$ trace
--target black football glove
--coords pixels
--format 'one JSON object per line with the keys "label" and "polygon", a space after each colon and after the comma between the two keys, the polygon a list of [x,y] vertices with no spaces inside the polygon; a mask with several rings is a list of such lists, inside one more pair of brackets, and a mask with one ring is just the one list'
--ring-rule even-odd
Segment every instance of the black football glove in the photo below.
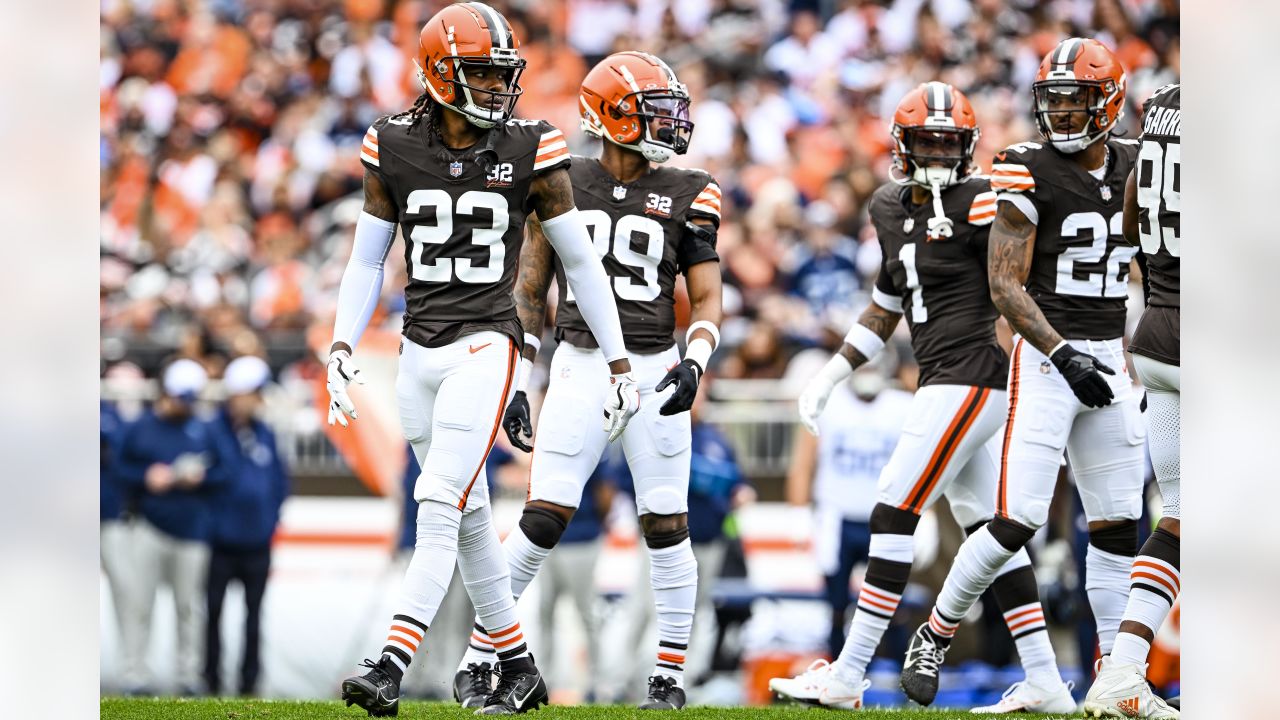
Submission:
{"label": "black football glove", "polygon": [[1114,395],[1107,381],[1101,374],[1115,375],[1115,371],[1091,355],[1079,351],[1068,345],[1064,345],[1050,356],[1050,360],[1064,377],[1079,400],[1087,406],[1096,408],[1110,405]]}
{"label": "black football glove", "polygon": [[673,415],[690,410],[696,396],[700,379],[704,370],[694,361],[686,359],[673,367],[655,387],[655,392],[660,392],[672,384],[677,385],[670,398],[659,408],[660,415],[666,416]]}
{"label": "black football glove", "polygon": [[513,446],[526,452],[532,452],[533,448],[531,444],[533,432],[530,417],[530,408],[525,391],[517,391],[504,413],[502,425],[508,439]]}

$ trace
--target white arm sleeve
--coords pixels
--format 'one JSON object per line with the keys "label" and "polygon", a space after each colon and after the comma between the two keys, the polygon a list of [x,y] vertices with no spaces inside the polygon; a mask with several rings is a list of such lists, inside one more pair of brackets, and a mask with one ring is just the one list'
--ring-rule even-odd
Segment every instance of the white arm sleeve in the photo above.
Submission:
{"label": "white arm sleeve", "polygon": [[366,327],[379,299],[383,281],[385,260],[393,243],[395,232],[395,224],[362,211],[357,221],[354,242],[350,259],[341,279],[332,342],[344,342],[354,349]]}
{"label": "white arm sleeve", "polygon": [[568,285],[572,288],[578,308],[604,354],[607,362],[627,357],[614,296],[609,280],[576,207],[556,217],[541,221],[543,232],[561,261]]}
{"label": "white arm sleeve", "polygon": [[1006,192],[997,194],[998,201],[1009,202],[1021,211],[1030,223],[1034,225],[1038,225],[1038,211],[1031,199],[1021,193],[1010,193]]}

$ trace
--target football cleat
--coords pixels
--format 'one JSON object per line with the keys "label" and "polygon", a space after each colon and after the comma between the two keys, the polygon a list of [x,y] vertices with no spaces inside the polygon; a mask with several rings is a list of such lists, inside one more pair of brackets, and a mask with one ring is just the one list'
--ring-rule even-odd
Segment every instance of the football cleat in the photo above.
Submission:
{"label": "football cleat", "polygon": [[870,686],[870,680],[864,680],[856,687],[841,680],[827,661],[819,659],[814,661],[807,670],[794,678],[772,678],[769,683],[770,690],[784,698],[808,704],[838,709],[853,710],[862,708],[864,691]]}
{"label": "football cleat", "polygon": [[464,708],[478,708],[482,707],[487,697],[493,691],[493,681],[494,673],[492,663],[469,663],[464,670],[459,670],[455,675],[453,683],[453,697]]}
{"label": "football cleat", "polygon": [[1087,717],[1109,717],[1155,719],[1159,720],[1176,719],[1180,717],[1180,711],[1171,707],[1163,700],[1154,694],[1146,680],[1147,664],[1121,664],[1113,661],[1109,655],[1097,661],[1095,679],[1084,700],[1084,712]]}
{"label": "football cleat", "polygon": [[677,710],[684,707],[686,700],[685,691],[677,685],[675,679],[665,676],[651,676],[649,680],[647,700],[638,706],[641,710]]}
{"label": "football cleat", "polygon": [[949,646],[949,642],[944,642],[930,631],[927,623],[921,625],[913,635],[908,648],[900,678],[900,684],[907,697],[925,707],[932,703],[937,694],[939,681],[939,671]]}
{"label": "football cleat", "polygon": [[475,712],[479,715],[501,715],[526,713],[548,703],[548,691],[544,681],[531,658],[521,658],[514,661],[499,663],[498,681],[496,686],[487,697],[482,708]]}
{"label": "football cleat", "polygon": [[1071,684],[1060,682],[1056,688],[1044,688],[1034,684],[1029,679],[1015,683],[1006,690],[1000,702],[993,705],[973,708],[970,712],[974,714],[999,714],[1023,712],[1034,713],[1074,713],[1077,709],[1077,705],[1071,694]]}
{"label": "football cleat", "polygon": [[400,693],[399,682],[388,669],[391,661],[385,656],[375,663],[365,658],[361,666],[371,668],[365,675],[348,678],[342,682],[341,698],[348,706],[357,705],[366,710],[371,717],[388,717],[397,716]]}

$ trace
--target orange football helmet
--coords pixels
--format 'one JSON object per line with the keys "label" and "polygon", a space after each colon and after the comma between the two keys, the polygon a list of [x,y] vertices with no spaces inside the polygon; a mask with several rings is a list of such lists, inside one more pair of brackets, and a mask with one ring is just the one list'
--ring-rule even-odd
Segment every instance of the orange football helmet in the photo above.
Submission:
{"label": "orange football helmet", "polygon": [[[435,101],[460,113],[478,127],[489,128],[510,118],[517,100],[522,92],[518,79],[527,62],[519,55],[519,42],[506,19],[491,7],[481,2],[464,2],[448,6],[432,17],[420,31],[418,55],[415,59],[420,82]],[[505,90],[497,91],[468,84],[467,71],[479,71],[483,68],[499,68],[504,74]],[[481,104],[476,102],[477,94],[489,98],[489,103]]]}
{"label": "orange football helmet", "polygon": [[1033,87],[1035,121],[1042,136],[1061,152],[1075,153],[1107,136],[1123,115],[1127,81],[1124,68],[1111,50],[1095,39],[1070,38],[1059,44],[1042,60]]}
{"label": "orange football helmet", "polygon": [[961,91],[946,83],[932,81],[923,83],[912,90],[900,101],[895,112],[891,134],[894,140],[894,167],[902,176],[901,183],[945,187],[962,182],[973,172],[973,156],[980,134],[975,114],[968,99]]}
{"label": "orange football helmet", "polygon": [[686,153],[694,125],[689,119],[690,100],[687,90],[667,64],[655,56],[644,52],[627,51],[611,54],[594,67],[583,80],[579,95],[583,131],[639,152],[652,162],[665,162],[674,154]]}

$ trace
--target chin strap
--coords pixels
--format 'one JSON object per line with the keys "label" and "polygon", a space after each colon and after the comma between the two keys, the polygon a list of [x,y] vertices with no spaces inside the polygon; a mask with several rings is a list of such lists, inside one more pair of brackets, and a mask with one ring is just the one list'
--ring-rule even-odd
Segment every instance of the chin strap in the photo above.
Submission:
{"label": "chin strap", "polygon": [[943,206],[940,183],[934,182],[931,185],[933,200],[934,216],[928,220],[927,233],[929,239],[934,240],[952,237],[953,231],[953,222],[946,216]]}

